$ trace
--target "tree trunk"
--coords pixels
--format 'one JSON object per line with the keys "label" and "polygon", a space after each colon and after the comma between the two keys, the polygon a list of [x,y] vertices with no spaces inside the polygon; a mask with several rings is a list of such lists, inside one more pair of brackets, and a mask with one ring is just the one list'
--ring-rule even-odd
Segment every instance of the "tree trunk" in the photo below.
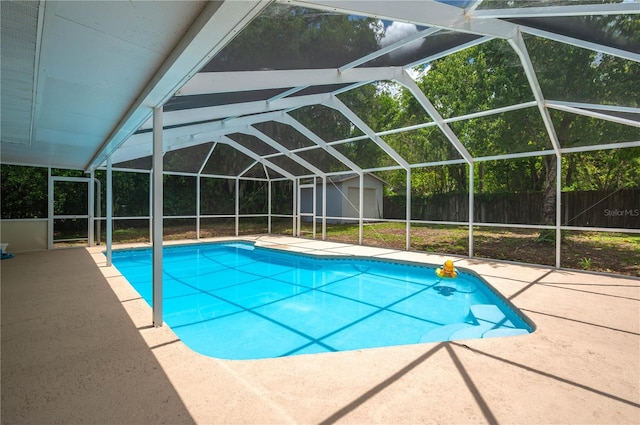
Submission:
{"label": "tree trunk", "polygon": [[550,225],[555,225],[556,199],[556,183],[557,161],[555,156],[547,156],[545,159],[545,164],[547,172],[545,182],[543,202],[543,224]]}
{"label": "tree trunk", "polygon": [[[543,224],[548,225],[555,225],[556,199],[556,188],[555,184],[557,167],[556,157],[552,155],[544,157],[544,161],[546,172],[546,176],[544,185],[543,206]],[[540,242],[555,243],[556,237],[554,228],[547,230],[541,230],[537,240]]]}

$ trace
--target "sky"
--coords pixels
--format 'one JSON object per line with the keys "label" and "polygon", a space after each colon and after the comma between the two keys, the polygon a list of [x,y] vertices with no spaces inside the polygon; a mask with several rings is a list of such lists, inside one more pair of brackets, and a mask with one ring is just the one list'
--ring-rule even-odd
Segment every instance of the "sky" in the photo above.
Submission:
{"label": "sky", "polygon": [[[383,48],[391,44],[418,32],[419,30],[417,26],[409,23],[384,21],[385,33],[380,43]],[[419,48],[422,44],[422,39],[418,39],[390,53],[389,56],[393,58],[394,55],[400,55],[407,51]],[[422,76],[429,68],[425,68],[421,70],[412,69],[408,70],[412,78],[416,80]]]}

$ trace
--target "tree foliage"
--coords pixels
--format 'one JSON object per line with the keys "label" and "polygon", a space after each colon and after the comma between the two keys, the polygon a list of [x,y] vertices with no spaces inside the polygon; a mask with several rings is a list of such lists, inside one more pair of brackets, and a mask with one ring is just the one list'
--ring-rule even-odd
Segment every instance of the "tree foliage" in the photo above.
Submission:
{"label": "tree foliage", "polygon": [[[418,86],[448,124],[462,146],[476,158],[513,153],[552,151],[554,139],[562,149],[640,141],[639,128],[607,120],[605,110],[599,118],[546,108],[553,130],[550,134],[537,106],[513,109],[497,114],[461,120],[456,117],[533,101],[535,97],[519,56],[507,41],[495,39],[433,61],[415,69]],[[463,158],[459,151],[409,91],[392,82],[377,81],[337,95],[372,130],[380,132],[417,125],[413,130],[383,135],[382,139],[412,165],[411,185],[414,196],[468,192],[469,172],[474,172],[474,192],[485,194],[539,192],[546,196],[545,221],[554,220],[556,161],[555,154],[510,159],[476,161],[472,171],[465,163],[433,164]],[[386,29],[382,21],[322,12],[275,2],[205,67],[204,71],[312,68],[337,68],[380,48]],[[640,107],[640,63],[530,35],[523,36],[543,98],[547,100]],[[164,169],[219,177],[201,179],[201,213],[206,214],[231,214],[235,212],[236,176],[242,173],[253,178],[281,177],[276,171],[255,164],[255,160],[226,144],[217,144],[210,155],[212,143],[166,153]],[[561,162],[564,191],[610,190],[640,187],[640,147],[564,154]],[[398,165],[381,147],[369,139],[355,140],[365,133],[338,111],[320,104],[292,110],[288,113],[326,142],[349,140],[332,146],[364,170]],[[47,169],[2,165],[2,218],[45,217],[47,213]],[[579,34],[588,30],[607,44],[631,50],[640,43],[640,21],[634,15],[567,18],[567,31]],[[116,173],[114,180],[114,212],[116,216],[148,216],[148,174]],[[195,215],[196,178],[182,175],[164,177],[166,215]],[[291,127],[276,123],[261,123],[254,126],[290,150],[307,147],[314,144]],[[268,195],[264,182],[243,181],[239,188],[242,213],[265,212]],[[375,172],[388,183],[388,193],[405,194],[407,175],[405,169]],[[230,134],[229,138],[263,156],[274,150],[247,134]],[[316,151],[305,158],[315,166],[329,172],[344,169],[335,159]],[[291,186],[285,183],[272,193],[276,210],[290,213]],[[67,207],[81,197],[61,193],[55,208]],[[269,158],[277,164],[292,160],[283,155]],[[100,180],[105,185],[103,172],[95,173]]]}
{"label": "tree foliage", "polygon": [[11,165],[4,165],[0,166],[1,198],[2,219],[21,218],[43,218],[47,217],[47,169],[43,168],[15,166]]}
{"label": "tree foliage", "polygon": [[375,50],[378,45],[376,26],[380,24],[375,19],[353,19],[346,15],[323,12],[301,7],[291,7],[284,4],[274,4],[258,17],[228,46],[205,67],[203,71],[236,71],[278,69],[323,68],[336,68],[361,57]]}

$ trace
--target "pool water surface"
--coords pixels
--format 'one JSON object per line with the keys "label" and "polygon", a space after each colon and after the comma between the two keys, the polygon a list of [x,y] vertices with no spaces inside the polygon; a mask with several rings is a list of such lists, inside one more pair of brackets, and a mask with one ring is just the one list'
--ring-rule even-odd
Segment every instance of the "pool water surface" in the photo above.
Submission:
{"label": "pool water surface", "polygon": [[[208,356],[227,359],[257,359],[418,343],[527,334],[534,331],[524,317],[480,278],[470,272],[460,271],[455,279],[437,277],[434,266],[393,262],[359,257],[318,257],[257,247],[247,242],[233,242],[164,247],[163,252],[163,319],[184,343],[195,351]],[[113,263],[147,303],[152,304],[152,249],[113,250]]]}

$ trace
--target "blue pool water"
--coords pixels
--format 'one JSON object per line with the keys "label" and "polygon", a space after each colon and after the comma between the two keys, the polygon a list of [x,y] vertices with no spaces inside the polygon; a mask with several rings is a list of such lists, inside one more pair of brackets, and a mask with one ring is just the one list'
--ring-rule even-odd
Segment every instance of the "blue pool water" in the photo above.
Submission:
{"label": "blue pool water", "polygon": [[[438,278],[434,267],[361,258],[314,257],[257,247],[250,243],[235,242],[166,247],[163,251],[163,302],[164,320],[185,344],[203,355],[228,359],[255,359],[396,345],[531,333],[533,328],[509,304],[472,273],[461,271],[456,279]],[[152,253],[150,249],[113,251],[113,263],[147,302],[152,304]]]}

